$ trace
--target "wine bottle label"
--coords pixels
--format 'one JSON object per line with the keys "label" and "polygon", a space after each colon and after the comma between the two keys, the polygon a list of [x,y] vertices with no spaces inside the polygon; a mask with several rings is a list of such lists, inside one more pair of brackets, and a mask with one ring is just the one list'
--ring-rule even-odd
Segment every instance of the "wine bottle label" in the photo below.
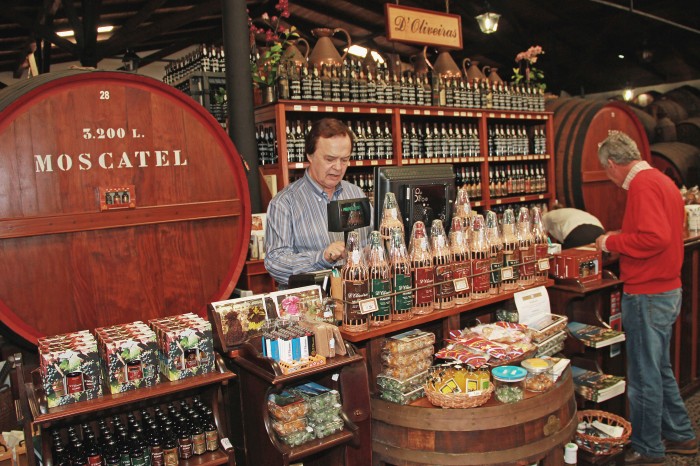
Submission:
{"label": "wine bottle label", "polygon": [[472,292],[487,292],[489,289],[489,281],[490,259],[476,259],[472,261],[473,272],[474,276],[473,279]]}
{"label": "wine bottle label", "polygon": [[206,447],[208,451],[216,451],[218,448],[218,432],[215,430],[205,432],[206,443]]}
{"label": "wine bottle label", "polygon": [[518,277],[518,267],[520,264],[520,251],[516,249],[517,250],[504,250],[504,262],[503,267],[513,267],[513,275],[512,280],[516,280]]}
{"label": "wine bottle label", "polygon": [[435,267],[435,276],[437,299],[448,299],[454,296],[455,292],[453,280],[453,268],[451,264],[446,265],[439,265]]}
{"label": "wine bottle label", "polygon": [[453,279],[464,278],[468,278],[471,274],[471,261],[465,260],[466,261],[461,261],[454,264],[453,275]]}
{"label": "wine bottle label", "polygon": [[162,448],[159,446],[155,447],[152,447],[151,452],[151,462],[152,466],[163,466],[164,464],[164,454]]}
{"label": "wine bottle label", "polygon": [[520,272],[521,276],[531,276],[535,274],[535,252],[533,247],[521,250],[521,258],[522,264],[520,268]]}
{"label": "wine bottle label", "polygon": [[164,462],[165,466],[178,466],[179,461],[178,458],[178,451],[176,447],[171,449],[164,449],[163,454]]}
{"label": "wine bottle label", "polygon": [[490,262],[490,269],[491,271],[489,279],[491,285],[495,285],[499,284],[502,280],[501,273],[501,269],[503,265],[502,261],[497,256],[493,256]]}
{"label": "wine bottle label", "polygon": [[346,301],[345,310],[346,320],[360,320],[365,319],[365,316],[360,312],[359,301],[369,298],[369,285],[368,281],[363,281],[343,280],[343,300]]}
{"label": "wine bottle label", "polygon": [[370,281],[371,293],[371,297],[377,298],[378,310],[371,314],[375,317],[390,316],[391,306],[391,297],[386,295],[391,294],[391,283],[389,279],[373,279]]}
{"label": "wine bottle label", "polygon": [[[408,292],[396,294],[394,301],[394,308],[396,312],[405,312],[410,310],[412,306],[412,293],[409,291]],[[409,290],[412,288],[411,275],[395,273],[393,279],[394,289],[397,293],[401,291]]]}
{"label": "wine bottle label", "polygon": [[534,248],[535,252],[535,257],[536,259],[540,259],[547,258],[548,256],[548,245],[545,243],[541,243],[539,244],[535,244]]}
{"label": "wine bottle label", "polygon": [[429,286],[434,284],[434,269],[431,267],[420,267],[413,270],[414,283],[416,288],[426,287],[421,289],[417,289],[415,295],[414,304],[417,306],[428,304],[434,302],[434,291],[433,287]]}
{"label": "wine bottle label", "polygon": [[193,447],[193,453],[196,455],[200,455],[206,452],[206,441],[204,433],[192,435]]}

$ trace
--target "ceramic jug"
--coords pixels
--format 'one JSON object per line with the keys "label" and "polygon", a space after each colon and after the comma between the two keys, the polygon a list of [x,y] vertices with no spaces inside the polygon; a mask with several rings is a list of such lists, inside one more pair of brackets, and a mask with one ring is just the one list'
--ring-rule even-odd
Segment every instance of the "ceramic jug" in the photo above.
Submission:
{"label": "ceramic jug", "polygon": [[[289,61],[293,62],[297,66],[306,66],[310,50],[310,45],[304,38],[300,38],[293,41],[290,41],[290,43],[285,49],[282,55],[281,61]],[[305,44],[305,53],[302,54],[297,45],[301,43]]]}
{"label": "ceramic jug", "polygon": [[462,78],[462,73],[458,66],[451,56],[448,49],[438,48],[438,56],[433,65],[433,69],[441,76],[447,78]]}
{"label": "ceramic jug", "polygon": [[503,81],[499,75],[497,73],[498,68],[487,66],[483,66],[482,71],[483,75],[487,77],[488,80],[494,83],[502,83]]}
{"label": "ceramic jug", "polygon": [[409,59],[413,66],[415,74],[424,74],[429,72],[433,67],[427,58],[426,52],[427,50],[427,46],[419,53],[411,56]]}
{"label": "ceramic jug", "polygon": [[484,74],[479,70],[478,65],[479,62],[475,60],[471,60],[470,58],[465,58],[462,63],[462,68],[466,77],[469,81],[486,79],[485,78]]}
{"label": "ceramic jug", "polygon": [[386,60],[387,67],[394,76],[398,76],[402,74],[403,70],[403,66],[401,60],[400,55],[396,53],[384,53],[383,55]]}
{"label": "ceramic jug", "polygon": [[309,55],[308,59],[309,65],[320,67],[325,64],[334,65],[341,65],[347,54],[347,51],[341,56],[336,49],[330,37],[339,31],[346,35],[347,43],[347,50],[351,45],[351,39],[349,34],[345,29],[339,28],[332,29],[330,28],[316,28],[311,31],[313,35],[317,37],[318,41]]}

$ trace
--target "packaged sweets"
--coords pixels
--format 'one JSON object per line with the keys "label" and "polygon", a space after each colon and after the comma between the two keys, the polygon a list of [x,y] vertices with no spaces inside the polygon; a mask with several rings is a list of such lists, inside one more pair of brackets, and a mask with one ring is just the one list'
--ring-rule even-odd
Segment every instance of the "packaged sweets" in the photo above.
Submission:
{"label": "packaged sweets", "polygon": [[429,345],[433,345],[435,342],[435,334],[415,329],[414,329],[409,331],[393,336],[384,340],[383,346],[383,350],[395,353],[404,353],[414,351]]}
{"label": "packaged sweets", "polygon": [[290,435],[291,434],[299,431],[306,430],[307,425],[307,421],[305,417],[301,417],[287,422],[273,420],[272,423],[273,430],[280,436]]}
{"label": "packaged sweets", "polygon": [[521,366],[527,370],[527,375],[524,382],[525,389],[535,392],[543,392],[549,390],[554,384],[554,379],[552,371],[553,363],[550,359],[536,358],[530,358],[521,362]]}
{"label": "packaged sweets", "polygon": [[429,345],[414,351],[397,353],[386,351],[382,351],[381,355],[382,363],[386,366],[391,366],[395,367],[413,364],[423,361],[427,359],[432,360],[432,356],[434,349],[433,345]]}
{"label": "packaged sweets", "polygon": [[298,431],[291,433],[287,435],[278,435],[279,439],[283,442],[291,447],[295,447],[303,444],[315,438],[314,430],[308,425],[305,430]]}
{"label": "packaged sweets", "polygon": [[313,426],[313,430],[316,438],[322,439],[323,438],[333,434],[342,430],[344,426],[344,421],[339,418],[322,424],[318,424]]}
{"label": "packaged sweets", "polygon": [[290,392],[303,398],[308,404],[309,411],[313,411],[327,409],[331,408],[337,404],[340,404],[340,396],[337,390],[330,389],[314,382],[311,382],[293,387],[289,389]]}
{"label": "packaged sweets", "polygon": [[309,424],[313,425],[322,424],[330,422],[334,420],[340,419],[340,415],[342,410],[342,406],[336,403],[335,405],[323,408],[324,409],[311,410],[307,415],[307,419]]}
{"label": "packaged sweets", "polygon": [[384,365],[383,374],[400,379],[405,379],[426,371],[432,364],[432,359],[433,358],[419,361],[412,364],[402,366],[390,367]]}
{"label": "packaged sweets", "polygon": [[308,405],[302,397],[287,391],[285,391],[279,394],[270,394],[268,398],[268,409],[271,415],[277,420],[285,422],[305,417],[308,411]]}
{"label": "packaged sweets", "polygon": [[536,356],[539,357],[550,356],[564,349],[564,343],[567,335],[565,331],[561,331],[556,333],[540,343],[536,343],[537,348]]}
{"label": "packaged sweets", "polygon": [[384,390],[391,390],[404,393],[412,391],[419,387],[423,387],[429,371],[425,371],[404,379],[392,377],[383,373],[377,376],[377,385]]}
{"label": "packaged sweets", "polygon": [[495,390],[495,395],[497,399],[503,403],[511,403],[521,401],[524,397],[524,379],[526,378],[527,372],[524,368],[516,366],[500,366],[492,369],[492,373]]}
{"label": "packaged sweets", "polygon": [[381,399],[402,405],[405,405],[425,396],[424,389],[425,387],[421,386],[407,392],[403,392],[395,390],[380,390],[379,395]]}

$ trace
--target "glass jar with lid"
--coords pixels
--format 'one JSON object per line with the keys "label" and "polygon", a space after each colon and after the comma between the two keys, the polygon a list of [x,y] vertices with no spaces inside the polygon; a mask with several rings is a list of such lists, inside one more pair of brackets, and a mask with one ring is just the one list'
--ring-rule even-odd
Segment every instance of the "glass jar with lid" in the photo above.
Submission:
{"label": "glass jar with lid", "polygon": [[544,392],[550,389],[554,384],[554,379],[552,370],[553,366],[553,362],[549,359],[539,358],[529,358],[521,362],[521,366],[527,370],[527,374],[524,383],[525,388],[530,391],[537,392]]}
{"label": "glass jar with lid", "polygon": [[494,367],[491,372],[493,377],[496,398],[503,403],[511,403],[521,401],[524,397],[524,383],[527,373],[526,369],[518,366],[506,366]]}

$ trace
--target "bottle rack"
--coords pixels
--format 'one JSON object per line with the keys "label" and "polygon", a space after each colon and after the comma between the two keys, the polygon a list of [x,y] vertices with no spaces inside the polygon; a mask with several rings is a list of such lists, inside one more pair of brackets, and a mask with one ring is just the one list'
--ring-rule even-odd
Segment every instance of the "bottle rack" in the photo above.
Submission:
{"label": "bottle rack", "polygon": [[[353,174],[362,174],[366,178],[372,175],[373,167],[387,165],[454,164],[458,184],[471,183],[472,207],[498,210],[512,204],[539,203],[550,207],[554,202],[553,124],[551,112],[544,112],[424,106],[338,102],[280,100],[275,103],[264,105],[255,109],[255,120],[257,127],[266,127],[275,141],[270,143],[276,148],[276,163],[266,163],[259,166],[260,178],[275,177],[278,191],[302,175],[308,163],[299,161],[295,143],[288,145],[287,132],[288,123],[298,121],[309,122],[325,117],[333,117],[350,124],[355,129],[357,122],[390,128],[392,137],[391,158],[377,158],[350,161],[346,179],[352,178]],[[490,173],[498,167],[497,180],[506,187],[510,181],[506,178],[509,166],[517,182],[522,181],[523,189],[500,190],[500,196],[493,192]],[[509,131],[520,131],[520,147],[496,145],[493,137],[502,130],[507,135]],[[410,138],[411,127],[430,128],[431,136],[437,127],[439,137],[429,142],[427,152],[424,136],[420,142]],[[460,149],[455,149],[458,140],[455,128],[466,129],[466,138]],[[261,183],[263,204],[267,204],[274,193],[267,191],[267,183]],[[295,155],[290,162],[286,157],[290,148]],[[442,128],[448,137],[451,129],[453,137],[442,138]],[[523,136],[527,136],[527,150],[524,150]],[[409,134],[409,142],[404,140],[405,134]],[[468,176],[462,178],[463,168]],[[415,157],[419,150],[422,157]],[[540,188],[532,189],[533,184]],[[475,132],[478,140],[473,139]]]}
{"label": "bottle rack", "polygon": [[25,434],[26,438],[38,437],[39,443],[37,447],[27,450],[29,466],[43,465],[49,466],[53,464],[52,457],[51,440],[48,430],[52,428],[59,428],[74,424],[94,421],[97,417],[108,416],[128,410],[142,409],[155,404],[161,404],[184,399],[197,395],[211,408],[218,431],[220,442],[219,450],[190,458],[186,460],[180,459],[179,466],[215,466],[222,465],[235,466],[234,448],[226,441],[228,430],[226,413],[228,409],[220,403],[222,390],[236,375],[226,369],[221,358],[217,356],[217,370],[211,373],[175,381],[163,381],[155,386],[112,395],[105,395],[95,399],[47,409],[38,370],[32,371],[32,380],[25,383],[20,363],[17,367],[19,386],[24,386],[24,390],[20,390],[20,401]]}

